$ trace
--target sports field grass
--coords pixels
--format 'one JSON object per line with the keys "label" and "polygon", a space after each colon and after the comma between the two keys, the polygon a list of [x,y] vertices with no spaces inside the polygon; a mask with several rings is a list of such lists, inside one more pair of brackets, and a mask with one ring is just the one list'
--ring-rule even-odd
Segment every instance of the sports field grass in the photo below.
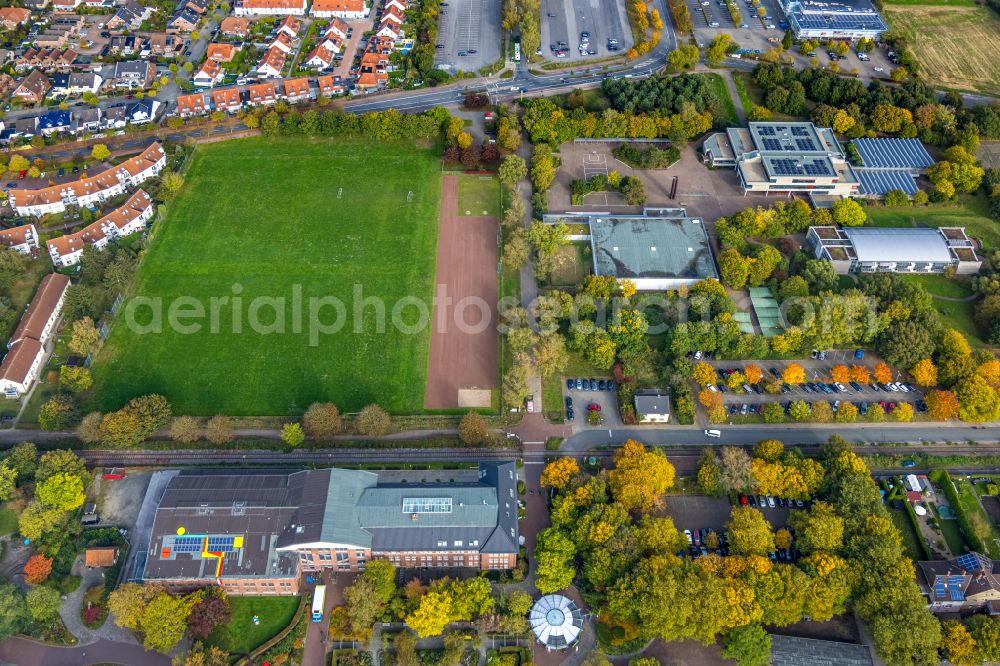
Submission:
{"label": "sports field grass", "polygon": [[952,6],[906,5],[889,4],[885,9],[892,31],[903,35],[918,55],[924,77],[939,87],[975,91],[990,94],[1000,94],[1000,69],[997,65],[996,55],[1000,53],[1000,18],[988,8],[977,6],[958,6],[952,2]]}
{"label": "sports field grass", "polygon": [[459,174],[458,179],[458,187],[457,214],[461,216],[489,216],[500,217],[500,187],[498,178],[494,175],[480,174]]}
{"label": "sports field grass", "polygon": [[[393,412],[419,412],[423,407],[430,325],[406,332],[393,325],[393,308],[403,296],[418,299],[430,310],[433,292],[440,184],[437,153],[408,144],[372,145],[359,141],[255,138],[225,142],[199,148],[182,193],[157,231],[138,273],[134,294],[145,299],[162,299],[163,332],[141,333],[128,324],[131,301],[120,313],[94,368],[95,386],[90,408],[114,410],[134,396],[159,391],[171,401],[176,414],[297,415],[317,400],[331,401],[350,412],[374,401]],[[190,334],[169,325],[169,307],[182,297],[189,298],[188,311],[204,308],[204,316],[189,321],[202,327]],[[397,320],[411,327],[421,318],[417,306],[399,308]],[[284,331],[271,332],[254,324],[279,322],[274,310],[283,312]],[[340,331],[329,334],[310,324],[310,311],[325,327],[343,321]],[[152,321],[149,307],[136,308],[133,319],[143,325]],[[371,296],[384,302],[384,332],[379,332],[379,305],[361,300]],[[342,311],[320,299],[333,298],[344,303]],[[231,324],[235,309],[240,310],[240,328]],[[258,297],[283,299],[276,307]],[[300,293],[301,317],[297,316],[296,294]],[[212,333],[212,306],[218,311]]]}

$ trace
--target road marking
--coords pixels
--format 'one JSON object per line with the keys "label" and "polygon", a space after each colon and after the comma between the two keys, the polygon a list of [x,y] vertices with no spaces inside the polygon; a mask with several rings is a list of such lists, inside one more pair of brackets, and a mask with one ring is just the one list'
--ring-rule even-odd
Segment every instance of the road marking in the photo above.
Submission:
{"label": "road marking", "polygon": [[543,461],[525,461],[524,460],[523,465],[542,465],[547,464]]}

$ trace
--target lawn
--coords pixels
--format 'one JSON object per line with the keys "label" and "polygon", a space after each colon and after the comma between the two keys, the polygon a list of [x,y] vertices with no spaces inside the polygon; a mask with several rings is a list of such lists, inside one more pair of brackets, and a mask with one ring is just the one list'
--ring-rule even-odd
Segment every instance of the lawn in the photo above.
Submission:
{"label": "lawn", "polygon": [[494,175],[460,174],[458,185],[458,215],[485,216],[500,217],[500,203],[499,180]]}
{"label": "lawn", "polygon": [[589,271],[592,264],[591,257],[591,249],[588,242],[572,242],[557,249],[555,257],[555,265],[549,280],[550,284],[554,286],[575,286],[580,284]]}
{"label": "lawn", "polygon": [[[947,7],[935,2],[934,6],[909,4],[904,5],[894,4],[884,7],[894,34],[901,34],[919,55],[923,75],[939,87],[974,91],[989,94],[1000,93],[1000,71],[992,54],[1000,53],[1000,19],[988,8],[952,0]],[[975,45],[975,48],[966,48],[961,45]]]}
{"label": "lawn", "polygon": [[965,298],[971,296],[973,293],[969,288],[955,280],[951,279],[939,274],[913,275],[908,275],[904,274],[902,277],[904,281],[920,285],[930,294],[947,298]]}
{"label": "lawn", "polygon": [[955,482],[962,505],[968,515],[978,514],[985,523],[990,526],[992,536],[984,540],[988,555],[995,559],[1000,556],[1000,546],[996,543],[1000,533],[987,514],[982,505],[970,482],[967,479],[955,480]]}
{"label": "lawn", "polygon": [[[301,414],[313,401],[332,401],[344,411],[355,411],[374,401],[395,413],[420,412],[423,402],[429,340],[428,318],[433,290],[441,172],[436,152],[409,144],[371,145],[360,141],[256,138],[223,142],[199,148],[184,189],[154,233],[152,244],[137,274],[133,299],[123,308],[94,367],[95,386],[87,407],[107,411],[135,396],[155,392],[167,396],[176,414],[285,416]],[[158,332],[154,312],[162,313]]]}
{"label": "lawn", "polygon": [[15,532],[18,528],[18,513],[8,505],[6,505],[0,506],[0,535],[6,535]]}
{"label": "lawn", "polygon": [[[735,126],[739,124],[739,120],[736,111],[735,104],[721,75],[716,73],[706,73],[696,75],[707,78],[715,95],[721,102],[725,111],[725,121],[728,126]],[[744,110],[749,112],[749,108]]]}
{"label": "lawn", "polygon": [[[299,604],[300,598],[293,596],[267,597],[234,596],[230,598],[232,605],[232,614],[230,622],[223,627],[217,628],[207,640],[208,644],[215,645],[235,655],[247,654],[266,642],[289,624]],[[254,625],[252,618],[256,615],[259,619],[259,624]]]}
{"label": "lawn", "polygon": [[920,561],[924,559],[924,554],[919,541],[919,537],[905,509],[890,509],[889,513],[894,524],[901,534],[906,554],[914,561]]}
{"label": "lawn", "polygon": [[980,241],[987,252],[1000,248],[1000,226],[988,216],[988,202],[985,196],[961,195],[957,206],[900,207],[880,207],[874,206],[867,209],[872,227],[913,227],[915,222],[920,225],[938,227],[965,227],[968,235]]}
{"label": "lawn", "polygon": [[955,556],[965,553],[967,549],[964,538],[961,533],[957,520],[951,519],[940,519],[939,522],[942,534],[948,547]]}

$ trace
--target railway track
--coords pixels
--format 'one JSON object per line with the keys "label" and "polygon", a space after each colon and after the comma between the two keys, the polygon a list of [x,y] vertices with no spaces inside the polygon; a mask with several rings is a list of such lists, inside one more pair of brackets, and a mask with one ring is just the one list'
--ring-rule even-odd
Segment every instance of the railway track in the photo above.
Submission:
{"label": "railway track", "polygon": [[[226,449],[179,450],[81,450],[77,453],[92,466],[202,465],[225,464],[248,465],[343,464],[388,464],[456,462],[475,462],[483,460],[502,460],[517,457],[534,462],[559,454],[555,452],[534,450],[524,451],[512,448],[406,448],[384,449],[322,449],[285,452],[278,450],[259,449],[238,451]],[[860,454],[873,454],[915,456],[920,454],[941,455],[1000,455],[1000,446],[931,445],[927,446],[855,446],[854,450]],[[701,447],[665,448],[666,454],[680,471],[694,469],[700,456]],[[609,447],[570,453],[578,457],[594,456],[608,459],[613,451]],[[820,446],[801,446],[805,455],[816,455],[820,450]]]}

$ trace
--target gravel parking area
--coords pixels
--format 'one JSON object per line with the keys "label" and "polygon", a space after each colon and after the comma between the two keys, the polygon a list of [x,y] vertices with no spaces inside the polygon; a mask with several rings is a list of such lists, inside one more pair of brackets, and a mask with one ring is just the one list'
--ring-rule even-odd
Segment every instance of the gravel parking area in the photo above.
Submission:
{"label": "gravel parking area", "polygon": [[500,0],[447,0],[441,4],[438,41],[443,47],[436,50],[435,64],[453,72],[459,70],[469,72],[478,70],[497,61],[501,56]]}
{"label": "gravel parking area", "polygon": [[[666,510],[679,530],[713,529],[719,532],[723,531],[733,508],[728,499],[697,495],[693,496],[684,495],[665,497]],[[775,529],[786,526],[790,508],[777,507],[765,507],[759,510]]]}
{"label": "gravel parking area", "polygon": [[[631,31],[624,2],[574,2],[570,0],[541,0],[541,43],[542,55],[549,60],[584,60],[624,54],[633,45]],[[589,32],[589,42],[585,53],[580,54],[581,32]],[[618,50],[613,52],[608,49],[608,39],[618,39]],[[553,52],[552,45],[558,46],[563,55],[559,57]]]}
{"label": "gravel parking area", "polygon": [[100,498],[98,510],[101,517],[102,523],[127,528],[130,532],[134,529],[136,520],[152,475],[152,472],[129,472],[122,480],[112,480],[100,479]]}

